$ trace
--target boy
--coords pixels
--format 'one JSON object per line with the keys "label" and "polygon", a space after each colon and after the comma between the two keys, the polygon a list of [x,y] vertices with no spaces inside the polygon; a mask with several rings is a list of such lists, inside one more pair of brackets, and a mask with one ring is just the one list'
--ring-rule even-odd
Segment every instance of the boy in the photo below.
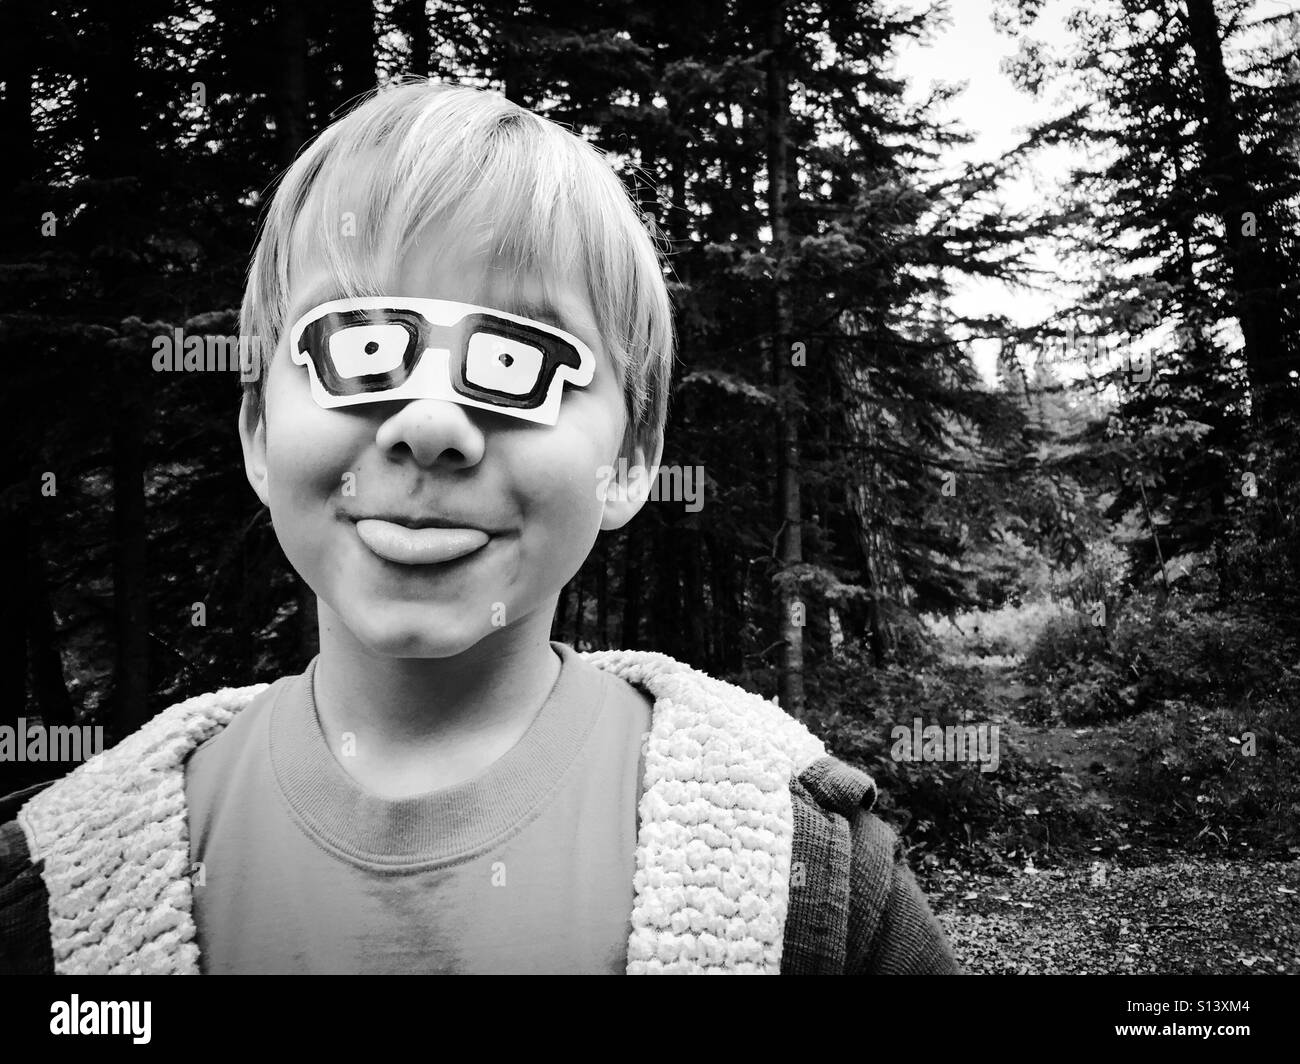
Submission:
{"label": "boy", "polygon": [[612,466],[655,468],[661,455],[674,345],[669,302],[656,250],[619,180],[590,144],[493,93],[417,82],[377,94],[325,131],[290,168],[270,207],[252,266],[240,321],[243,336],[274,339],[257,379],[246,383],[239,425],[248,480],[269,511],[285,555],[318,596],[320,652],[301,676],[199,696],[177,705],[64,780],[11,797],[0,809],[2,959],[9,970],[76,972],[952,972],[957,967],[890,831],[869,812],[875,787],[775,705],[654,652],[579,653],[548,638],[558,597],[602,531],[625,526],[643,502],[601,477]]}

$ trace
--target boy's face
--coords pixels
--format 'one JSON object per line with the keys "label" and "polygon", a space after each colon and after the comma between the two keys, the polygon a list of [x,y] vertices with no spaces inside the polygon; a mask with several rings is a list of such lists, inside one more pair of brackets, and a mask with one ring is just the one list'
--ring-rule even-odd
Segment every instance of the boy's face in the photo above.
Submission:
{"label": "boy's face", "polygon": [[[249,480],[270,511],[277,536],[291,564],[363,648],[382,656],[443,658],[462,653],[494,633],[529,631],[547,638],[559,592],[584,562],[600,530],[622,527],[640,508],[636,501],[600,498],[601,468],[616,464],[627,421],[621,380],[596,331],[592,309],[577,286],[552,277],[550,300],[538,277],[488,265],[483,257],[466,251],[428,231],[402,264],[393,296],[451,300],[511,311],[530,303],[549,304],[558,316],[552,323],[580,337],[597,356],[594,377],[585,388],[566,387],[558,420],[552,427],[434,397],[383,401],[327,410],[314,401],[307,367],[293,364],[285,331],[263,384],[265,415],[254,425],[246,401],[239,425]],[[310,240],[295,239],[288,323],[307,310],[340,296],[314,262]],[[630,455],[629,463],[646,462],[648,456]]]}

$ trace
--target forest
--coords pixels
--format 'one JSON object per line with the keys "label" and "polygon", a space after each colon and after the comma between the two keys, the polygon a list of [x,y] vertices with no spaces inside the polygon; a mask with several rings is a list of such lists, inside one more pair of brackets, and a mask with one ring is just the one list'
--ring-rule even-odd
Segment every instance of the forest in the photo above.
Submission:
{"label": "forest", "polygon": [[[489,88],[578,132],[608,154],[663,254],[679,342],[659,493],[624,530],[606,535],[561,597],[552,637],[578,647],[657,650],[777,701],[880,783],[881,804],[972,971],[1059,970],[1066,947],[1105,970],[1300,970],[1294,860],[1300,852],[1300,298],[1300,10],[1248,0],[1102,0],[1066,5],[1064,45],[1041,34],[1053,0],[991,0],[989,17],[1012,53],[1003,74],[1051,113],[1006,153],[970,160],[973,130],[951,117],[962,84],[909,85],[896,60],[942,33],[952,5],[888,0],[710,0],[689,4],[388,0],[59,3],[7,0],[0,9],[4,210],[0,218],[0,341],[18,366],[0,394],[11,459],[0,486],[0,564],[9,571],[0,724],[101,725],[111,745],[184,697],[301,672],[316,652],[315,596],[288,565],[245,475],[235,424],[242,389],[237,365],[158,368],[156,339],[182,333],[230,345],[259,221],[278,177],[312,138],[363,95],[412,76]],[[896,752],[915,724],[998,728],[998,768]],[[1208,941],[1179,931],[1221,918],[1223,900],[1284,908],[1268,928]],[[956,297],[974,284],[1054,296],[1057,309],[1031,322]],[[1054,194],[1014,206],[1006,190],[1064,145],[1075,161]],[[1039,926],[1074,888],[1091,900],[1068,943],[1049,942]],[[3,761],[0,794],[67,771],[72,765]],[[1142,899],[1145,935],[1117,898]]]}

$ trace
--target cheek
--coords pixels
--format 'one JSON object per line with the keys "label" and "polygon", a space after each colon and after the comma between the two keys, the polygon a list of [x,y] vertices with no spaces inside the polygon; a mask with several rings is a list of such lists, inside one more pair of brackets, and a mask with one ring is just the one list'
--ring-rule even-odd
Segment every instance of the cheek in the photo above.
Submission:
{"label": "cheek", "polygon": [[613,447],[605,445],[606,432],[590,433],[562,423],[552,431],[544,445],[522,446],[511,465],[513,478],[532,515],[546,525],[548,535],[562,537],[565,542],[556,542],[555,547],[589,545],[599,525],[602,509],[599,493],[601,467],[610,463]]}
{"label": "cheek", "polygon": [[527,460],[516,465],[516,475],[532,507],[570,524],[579,525],[596,505],[597,468],[601,463],[580,440],[571,445],[534,451]]}
{"label": "cheek", "polygon": [[277,494],[284,500],[328,495],[338,490],[356,452],[356,427],[351,418],[339,412],[323,410],[315,404],[305,383],[288,379],[288,374],[280,373],[275,383],[268,386],[271,415],[267,425],[267,460],[273,508]]}

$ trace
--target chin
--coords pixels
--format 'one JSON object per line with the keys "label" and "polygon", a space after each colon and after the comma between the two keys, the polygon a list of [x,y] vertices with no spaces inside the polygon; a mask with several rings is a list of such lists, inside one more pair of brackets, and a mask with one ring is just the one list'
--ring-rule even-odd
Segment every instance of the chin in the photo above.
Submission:
{"label": "chin", "polygon": [[472,648],[482,640],[486,633],[453,623],[435,625],[426,620],[423,624],[416,622],[404,622],[390,614],[386,617],[356,618],[343,618],[355,640],[377,657],[435,659],[454,657]]}

